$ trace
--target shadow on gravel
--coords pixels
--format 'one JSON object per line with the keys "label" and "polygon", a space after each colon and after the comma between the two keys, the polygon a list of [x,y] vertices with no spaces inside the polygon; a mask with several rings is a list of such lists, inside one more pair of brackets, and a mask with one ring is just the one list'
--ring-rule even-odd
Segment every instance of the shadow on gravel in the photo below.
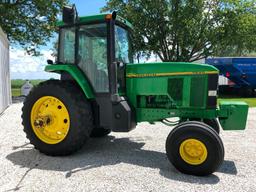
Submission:
{"label": "shadow on gravel", "polygon": [[[144,143],[147,138],[140,137],[132,138],[116,138],[112,136],[98,139],[92,139],[86,144],[84,148],[77,153],[73,155],[65,157],[51,157],[40,153],[36,150],[32,148],[30,149],[22,149],[23,147],[17,147],[13,148],[21,150],[9,154],[6,158],[15,164],[20,166],[29,168],[30,171],[34,169],[51,170],[65,172],[65,177],[68,178],[77,172],[84,171],[89,169],[96,168],[103,166],[114,165],[121,163],[125,163],[142,166],[143,167],[149,167],[160,170],[160,174],[166,178],[183,182],[205,184],[215,184],[219,182],[219,178],[213,174],[207,177],[199,177],[181,174],[169,162],[165,153],[141,149],[146,144]],[[230,161],[225,161],[219,171],[220,172],[230,174],[236,174],[237,172],[234,162]],[[24,147],[29,147],[25,143]]]}

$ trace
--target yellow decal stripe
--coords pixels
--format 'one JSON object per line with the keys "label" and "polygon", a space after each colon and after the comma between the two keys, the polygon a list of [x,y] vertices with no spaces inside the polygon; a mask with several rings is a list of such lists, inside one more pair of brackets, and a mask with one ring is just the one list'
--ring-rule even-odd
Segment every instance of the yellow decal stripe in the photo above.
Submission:
{"label": "yellow decal stripe", "polygon": [[214,74],[218,74],[218,71],[205,71],[203,72],[180,72],[164,73],[159,73],[143,74],[138,74],[130,73],[125,76],[129,78],[133,78],[150,77],[158,77],[169,76],[186,75],[203,75]]}

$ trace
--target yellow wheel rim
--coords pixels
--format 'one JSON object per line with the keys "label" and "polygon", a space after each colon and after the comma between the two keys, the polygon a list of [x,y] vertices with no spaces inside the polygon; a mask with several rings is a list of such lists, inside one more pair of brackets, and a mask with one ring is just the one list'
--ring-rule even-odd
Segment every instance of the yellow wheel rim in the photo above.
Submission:
{"label": "yellow wheel rim", "polygon": [[30,117],[31,123],[32,128],[35,134],[39,139],[45,143],[50,144],[56,144],[62,141],[67,135],[69,130],[70,124],[70,119],[68,111],[66,107],[58,98],[51,96],[43,96],[35,102],[32,108]]}
{"label": "yellow wheel rim", "polygon": [[179,151],[181,158],[187,163],[193,165],[197,165],[201,164],[206,160],[207,156],[207,149],[205,145],[200,141],[196,139],[187,139],[183,141],[180,146]]}

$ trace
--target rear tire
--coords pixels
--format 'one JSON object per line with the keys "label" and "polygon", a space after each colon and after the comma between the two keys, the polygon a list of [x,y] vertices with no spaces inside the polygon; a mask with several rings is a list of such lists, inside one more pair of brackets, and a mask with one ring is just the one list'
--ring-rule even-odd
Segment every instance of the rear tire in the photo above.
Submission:
{"label": "rear tire", "polygon": [[[218,134],[212,129],[202,123],[188,122],[184,122],[174,128],[170,133],[167,138],[166,143],[166,150],[167,156],[169,160],[180,172],[193,175],[202,176],[208,175],[214,172],[219,168],[222,163],[224,159],[224,147],[222,142]],[[192,150],[192,156],[189,151],[185,156],[183,150]],[[195,147],[193,144],[187,145],[186,143],[192,142],[192,144],[195,140]],[[199,154],[199,156],[194,156],[197,155]],[[197,148],[199,145],[199,149]],[[185,146],[185,148],[182,147]]]}
{"label": "rear tire", "polygon": [[107,135],[111,132],[111,130],[102,128],[94,128],[91,133],[90,137],[99,138],[99,137],[103,137]]}
{"label": "rear tire", "polygon": [[[90,104],[86,99],[84,95],[80,89],[76,84],[66,81],[50,80],[41,83],[30,92],[25,101],[22,110],[22,123],[24,127],[24,131],[27,137],[30,141],[32,145],[41,152],[53,156],[57,156],[68,155],[75,152],[80,149],[87,140],[90,134],[93,127],[93,121],[92,112]],[[64,108],[66,108],[68,112],[69,125],[68,130],[66,134],[63,139],[59,141],[54,140],[55,138],[51,137],[52,132],[47,138],[46,132],[44,135],[44,130],[48,130],[50,131],[52,130],[46,127],[52,125],[48,124],[43,124],[43,126],[38,128],[41,136],[37,134],[37,129],[34,127],[39,125],[33,123],[38,121],[32,121],[33,117],[34,106],[39,99],[47,97],[54,98],[58,101],[62,102]],[[54,129],[61,130],[61,127],[58,127],[55,125],[62,126],[62,119],[58,118],[53,115],[54,121],[59,123],[53,124],[51,128]],[[42,109],[39,105],[39,112],[34,116],[40,116]],[[45,112],[50,114],[49,109]],[[56,115],[59,115],[58,110]],[[49,140],[49,143],[45,142]],[[51,141],[54,144],[50,144]]]}

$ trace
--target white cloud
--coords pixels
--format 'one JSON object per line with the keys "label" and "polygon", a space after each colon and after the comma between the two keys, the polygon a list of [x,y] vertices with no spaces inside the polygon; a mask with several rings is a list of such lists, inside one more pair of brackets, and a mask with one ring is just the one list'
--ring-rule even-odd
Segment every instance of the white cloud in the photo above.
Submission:
{"label": "white cloud", "polygon": [[46,64],[47,59],[54,59],[51,55],[52,51],[48,51],[44,50],[41,51],[42,55],[37,57],[29,55],[24,50],[20,49],[13,48],[11,49],[10,50],[10,64],[11,72],[20,72],[22,73],[27,72],[31,72],[42,71],[42,70]]}
{"label": "white cloud", "polygon": [[158,62],[162,62],[160,58],[157,56],[153,54],[152,53],[149,59],[144,62],[147,63],[151,63]]}
{"label": "white cloud", "polygon": [[52,73],[48,73],[44,72],[44,68],[47,63],[47,59],[49,59],[54,60],[54,59],[51,54],[52,54],[52,50],[42,50],[39,52],[43,55],[37,57],[29,55],[24,50],[16,48],[11,48],[10,51],[10,66],[11,78],[16,79],[16,78],[29,79],[42,79],[46,78],[45,79],[53,77],[57,77],[56,75]]}

